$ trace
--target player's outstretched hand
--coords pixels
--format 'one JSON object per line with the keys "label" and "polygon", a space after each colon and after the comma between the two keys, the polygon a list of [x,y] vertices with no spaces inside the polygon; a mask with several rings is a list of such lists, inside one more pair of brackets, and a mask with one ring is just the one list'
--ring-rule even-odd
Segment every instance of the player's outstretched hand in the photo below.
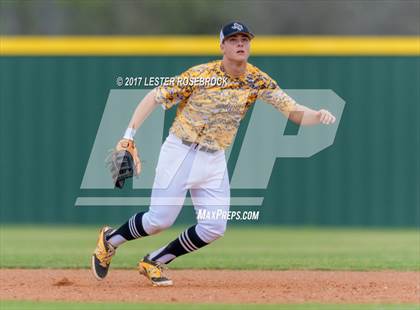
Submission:
{"label": "player's outstretched hand", "polygon": [[319,120],[320,123],[327,125],[333,124],[334,123],[336,119],[328,110],[322,109],[318,111],[317,112],[317,116]]}

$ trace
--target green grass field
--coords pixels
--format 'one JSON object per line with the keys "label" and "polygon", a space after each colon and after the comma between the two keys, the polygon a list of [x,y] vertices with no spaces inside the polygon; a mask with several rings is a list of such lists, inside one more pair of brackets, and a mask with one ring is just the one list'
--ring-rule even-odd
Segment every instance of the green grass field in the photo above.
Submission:
{"label": "green grass field", "polygon": [[20,310],[30,309],[31,310],[50,310],[54,309],[71,310],[113,310],[117,309],[132,310],[136,309],[153,310],[213,310],[223,309],[232,310],[303,310],[376,310],[419,310],[418,306],[414,305],[330,305],[314,304],[268,305],[257,305],[253,304],[243,305],[215,304],[133,304],[127,303],[123,304],[113,303],[75,303],[53,302],[16,302],[8,301],[0,303],[1,309]]}
{"label": "green grass field", "polygon": [[[224,237],[210,246],[183,257],[171,264],[172,269],[195,268],[222,269],[271,269],[275,270],[298,269],[331,270],[382,270],[386,269],[420,271],[420,233],[413,229],[402,230],[380,229],[304,228],[266,227],[260,228],[238,227],[230,227]],[[95,246],[99,227],[39,226],[6,226],[0,227],[0,243],[1,247],[0,264],[1,268],[89,268],[90,256]],[[133,304],[113,303],[109,304],[93,303],[0,301],[0,309],[28,309],[33,310],[48,309],[102,309],[199,310],[227,309],[234,310],[268,309],[289,310],[333,310],[337,309],[356,310],[409,310],[420,309],[418,305],[333,305],[311,304],[273,305],[175,304]],[[158,235],[128,243],[121,247],[113,261],[113,268],[134,268],[139,258],[150,251],[172,240],[185,228],[176,227]]]}
{"label": "green grass field", "polygon": [[[268,227],[260,228],[230,227],[223,238],[211,245],[181,258],[171,264],[171,268],[176,269],[198,268],[219,269],[271,269],[275,270],[298,269],[339,270],[380,270],[384,269],[403,270],[420,270],[419,255],[420,233],[415,230],[388,230],[296,228],[288,228]],[[88,268],[91,254],[96,242],[98,227],[40,227],[18,226],[2,226],[0,230],[1,245],[0,268]],[[113,268],[134,268],[140,257],[172,240],[182,231],[184,227],[175,227],[158,235],[130,242],[121,247],[113,261]]]}

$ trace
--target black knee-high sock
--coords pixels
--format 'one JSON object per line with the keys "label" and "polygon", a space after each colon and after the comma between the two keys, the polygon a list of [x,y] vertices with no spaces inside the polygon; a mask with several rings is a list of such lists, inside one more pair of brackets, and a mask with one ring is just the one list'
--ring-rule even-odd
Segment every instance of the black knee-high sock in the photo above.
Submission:
{"label": "black knee-high sock", "polygon": [[196,224],[186,230],[180,234],[178,238],[174,240],[167,245],[162,248],[155,251],[150,254],[149,257],[152,260],[161,262],[166,264],[169,263],[177,257],[197,250],[202,247],[206,246],[208,243],[204,242],[197,234],[195,228]]}
{"label": "black knee-high sock", "polygon": [[142,219],[144,212],[139,213],[135,214],[124,224],[111,234],[107,236],[107,240],[113,244],[112,239],[114,236],[115,245],[117,246],[123,243],[123,241],[119,236],[123,237],[126,240],[131,240],[143,237],[148,236],[143,227],[142,223]]}

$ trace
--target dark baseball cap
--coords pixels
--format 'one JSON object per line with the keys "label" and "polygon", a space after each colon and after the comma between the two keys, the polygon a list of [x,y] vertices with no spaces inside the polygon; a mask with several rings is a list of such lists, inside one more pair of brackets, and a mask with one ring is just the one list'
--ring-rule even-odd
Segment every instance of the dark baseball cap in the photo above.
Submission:
{"label": "dark baseball cap", "polygon": [[248,27],[244,24],[240,22],[236,21],[235,21],[228,24],[223,27],[222,28],[220,32],[220,42],[223,42],[226,38],[235,34],[241,33],[247,35],[250,39],[254,38],[254,34],[253,33],[249,31]]}

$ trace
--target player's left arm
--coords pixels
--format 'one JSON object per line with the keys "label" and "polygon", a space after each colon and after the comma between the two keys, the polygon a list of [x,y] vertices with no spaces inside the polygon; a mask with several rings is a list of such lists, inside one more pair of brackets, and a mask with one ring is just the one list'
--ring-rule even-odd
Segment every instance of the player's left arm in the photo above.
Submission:
{"label": "player's left arm", "polygon": [[302,105],[295,103],[295,110],[288,112],[283,112],[283,114],[296,124],[303,125],[307,126],[310,125],[322,124],[329,125],[334,123],[336,119],[334,115],[330,111],[323,109],[318,110],[314,110]]}
{"label": "player's left arm", "polygon": [[323,124],[327,125],[335,123],[336,118],[332,113],[325,109],[315,110],[309,108],[303,105],[299,104],[291,97],[282,90],[273,79],[271,79],[268,75],[264,74],[264,86],[259,90],[258,97],[259,98],[272,105],[289,119],[295,123],[301,125],[310,125]]}

